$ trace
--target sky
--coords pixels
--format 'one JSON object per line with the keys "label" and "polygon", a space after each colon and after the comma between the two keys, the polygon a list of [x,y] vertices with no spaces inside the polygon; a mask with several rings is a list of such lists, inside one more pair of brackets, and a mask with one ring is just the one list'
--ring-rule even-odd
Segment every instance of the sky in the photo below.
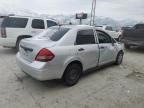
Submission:
{"label": "sky", "polygon": [[[90,13],[92,0],[0,0],[0,10],[1,8],[6,9],[25,9],[30,10],[37,13],[42,14],[48,14],[52,15],[61,14],[65,14],[69,15],[70,14],[74,14],[80,12],[85,12]],[[117,20],[127,19],[131,18],[130,19],[140,20],[144,21],[144,0],[97,0],[97,2],[96,15],[99,16],[110,17]]]}

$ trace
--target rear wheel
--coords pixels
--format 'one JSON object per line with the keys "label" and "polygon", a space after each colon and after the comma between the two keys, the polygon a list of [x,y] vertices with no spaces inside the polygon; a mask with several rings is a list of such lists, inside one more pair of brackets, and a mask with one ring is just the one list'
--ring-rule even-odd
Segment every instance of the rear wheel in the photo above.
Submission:
{"label": "rear wheel", "polygon": [[119,52],[117,56],[115,64],[118,65],[120,65],[122,63],[124,54],[123,52]]}
{"label": "rear wheel", "polygon": [[78,64],[71,64],[70,67],[69,65],[65,71],[63,78],[64,83],[68,86],[72,86],[76,84],[79,80],[82,72],[82,69],[80,65]]}

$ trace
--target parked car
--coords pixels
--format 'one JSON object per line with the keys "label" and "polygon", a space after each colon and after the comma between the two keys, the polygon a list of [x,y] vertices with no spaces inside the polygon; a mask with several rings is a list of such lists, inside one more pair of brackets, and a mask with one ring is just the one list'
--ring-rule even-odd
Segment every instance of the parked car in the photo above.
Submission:
{"label": "parked car", "polygon": [[120,32],[112,27],[113,26],[107,25],[99,25],[101,26],[96,26],[96,28],[103,30],[111,36],[116,39],[118,39],[118,38],[120,34]]}
{"label": "parked car", "polygon": [[0,29],[0,45],[6,47],[14,48],[16,47],[18,51],[18,47],[21,40],[25,38],[29,38],[32,37],[41,32],[45,29],[47,29],[49,27],[58,25],[58,22],[56,20],[44,18],[38,17],[23,16],[19,16],[12,15],[5,17],[4,17],[2,21],[2,23],[0,27],[1,31]]}
{"label": "parked car", "polygon": [[62,78],[66,85],[71,86],[77,83],[79,80],[82,73],[87,71],[87,70],[102,66],[103,65],[110,63],[114,63],[118,65],[122,63],[124,53],[122,45],[108,35],[108,34],[101,30],[98,30],[94,27],[93,27],[86,25],[69,25],[66,26],[58,26],[52,27],[40,34],[32,38],[22,40],[20,44],[20,50],[17,55],[16,57],[17,59],[17,63],[22,70],[23,71],[34,78],[41,81],[45,80],[60,79]]}
{"label": "parked car", "polygon": [[130,28],[131,27],[123,29],[122,34],[120,38],[120,41],[124,43],[125,44],[125,48],[130,48],[132,46],[144,47],[144,24],[136,24],[135,26]]}

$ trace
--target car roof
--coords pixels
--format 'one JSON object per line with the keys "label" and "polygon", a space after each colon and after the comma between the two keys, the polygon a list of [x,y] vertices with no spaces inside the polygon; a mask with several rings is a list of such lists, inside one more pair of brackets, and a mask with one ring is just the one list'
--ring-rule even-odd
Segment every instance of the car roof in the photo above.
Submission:
{"label": "car roof", "polygon": [[11,15],[7,17],[11,17],[16,18],[14,17],[19,18],[30,18],[41,19],[45,19],[57,22],[59,22],[55,19],[46,17],[34,16],[27,16],[15,15]]}
{"label": "car roof", "polygon": [[105,31],[99,28],[94,27],[96,26],[84,25],[61,25],[59,26],[54,26],[50,28],[60,27],[72,29],[93,29],[94,28],[96,30],[103,31],[103,32]]}
{"label": "car roof", "polygon": [[56,27],[60,27],[72,29],[74,28],[77,29],[85,29],[96,28],[94,26],[86,25],[60,25],[58,26],[53,26]]}

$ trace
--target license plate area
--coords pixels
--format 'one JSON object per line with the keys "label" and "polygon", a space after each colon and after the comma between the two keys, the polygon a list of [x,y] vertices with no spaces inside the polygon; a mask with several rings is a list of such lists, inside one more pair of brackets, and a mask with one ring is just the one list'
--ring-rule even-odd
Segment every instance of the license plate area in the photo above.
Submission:
{"label": "license plate area", "polygon": [[20,53],[23,57],[25,59],[30,62],[32,61],[32,55],[33,49],[22,46],[20,46]]}

